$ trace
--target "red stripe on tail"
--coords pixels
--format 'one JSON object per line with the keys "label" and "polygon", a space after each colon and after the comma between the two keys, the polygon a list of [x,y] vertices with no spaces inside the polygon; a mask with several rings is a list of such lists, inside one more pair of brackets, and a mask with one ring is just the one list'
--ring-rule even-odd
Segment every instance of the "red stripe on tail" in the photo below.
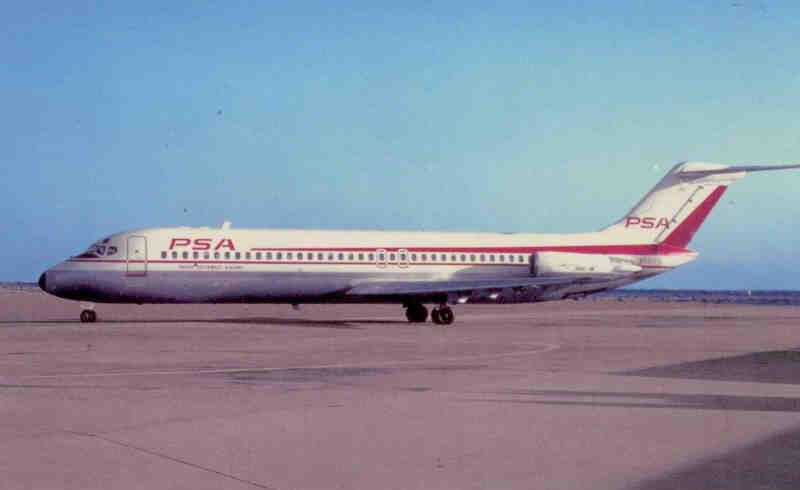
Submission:
{"label": "red stripe on tail", "polygon": [[684,220],[670,234],[662,243],[669,246],[684,248],[689,244],[695,234],[724,193],[727,189],[727,186],[719,186]]}

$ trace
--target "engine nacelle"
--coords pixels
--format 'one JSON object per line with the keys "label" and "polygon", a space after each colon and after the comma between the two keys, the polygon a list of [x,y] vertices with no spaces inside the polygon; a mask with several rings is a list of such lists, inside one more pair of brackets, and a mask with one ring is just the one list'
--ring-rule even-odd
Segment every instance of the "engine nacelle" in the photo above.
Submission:
{"label": "engine nacelle", "polygon": [[616,257],[605,255],[562,252],[537,252],[531,255],[530,264],[530,271],[532,276],[543,277],[574,275],[579,276],[628,274],[641,271],[641,267],[629,261]]}

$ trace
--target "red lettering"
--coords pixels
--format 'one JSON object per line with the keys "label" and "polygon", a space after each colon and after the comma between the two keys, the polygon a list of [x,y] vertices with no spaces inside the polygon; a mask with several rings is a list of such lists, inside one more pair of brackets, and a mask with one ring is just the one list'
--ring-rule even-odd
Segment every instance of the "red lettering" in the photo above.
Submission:
{"label": "red lettering", "polygon": [[227,249],[235,251],[236,250],[234,245],[231,239],[222,239],[217,245],[214,250],[218,250],[222,248],[227,248]]}
{"label": "red lettering", "polygon": [[639,225],[641,222],[640,218],[636,217],[627,217],[625,227],[627,228],[632,225]]}
{"label": "red lettering", "polygon": [[209,250],[211,247],[211,243],[212,239],[208,238],[199,238],[194,240],[194,246],[191,248],[194,250]]}
{"label": "red lettering", "polygon": [[670,229],[670,222],[668,218],[660,217],[662,218],[650,217],[626,217],[625,228],[633,226],[643,229],[654,229],[662,228]]}
{"label": "red lettering", "polygon": [[171,250],[176,247],[180,247],[187,246],[192,242],[187,238],[173,238],[170,245],[169,249]]}

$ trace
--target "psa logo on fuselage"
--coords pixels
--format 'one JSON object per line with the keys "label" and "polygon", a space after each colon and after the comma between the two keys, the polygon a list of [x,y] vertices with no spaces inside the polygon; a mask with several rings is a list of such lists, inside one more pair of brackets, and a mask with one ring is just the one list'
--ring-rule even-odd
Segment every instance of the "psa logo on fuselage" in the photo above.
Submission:
{"label": "psa logo on fuselage", "polygon": [[636,217],[630,216],[626,218],[625,228],[634,227],[645,229],[654,229],[661,228],[670,229],[670,222],[667,218],[645,217]]}
{"label": "psa logo on fuselage", "polygon": [[231,239],[225,238],[217,240],[209,238],[198,238],[194,239],[184,238],[172,238],[170,244],[169,250],[186,247],[191,247],[191,250],[199,251],[212,250],[216,251],[223,249],[234,251],[236,250],[234,243]]}

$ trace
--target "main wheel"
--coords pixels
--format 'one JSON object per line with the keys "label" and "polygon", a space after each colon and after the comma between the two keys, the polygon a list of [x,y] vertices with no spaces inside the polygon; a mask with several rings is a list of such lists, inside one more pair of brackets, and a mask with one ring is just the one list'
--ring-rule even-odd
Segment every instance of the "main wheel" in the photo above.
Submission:
{"label": "main wheel", "polygon": [[440,316],[440,311],[438,308],[434,308],[431,312],[431,318],[434,324],[442,324]]}
{"label": "main wheel", "polygon": [[406,316],[409,322],[414,323],[423,323],[427,320],[428,314],[428,310],[424,305],[420,304],[410,304],[406,309]]}
{"label": "main wheel", "polygon": [[80,321],[83,323],[92,323],[96,321],[97,315],[96,317],[96,312],[92,310],[83,310],[80,315]]}
{"label": "main wheel", "polygon": [[439,309],[439,314],[438,312],[439,319],[439,323],[443,325],[449,325],[453,323],[454,319],[454,313],[452,309],[448,307],[444,307]]}

